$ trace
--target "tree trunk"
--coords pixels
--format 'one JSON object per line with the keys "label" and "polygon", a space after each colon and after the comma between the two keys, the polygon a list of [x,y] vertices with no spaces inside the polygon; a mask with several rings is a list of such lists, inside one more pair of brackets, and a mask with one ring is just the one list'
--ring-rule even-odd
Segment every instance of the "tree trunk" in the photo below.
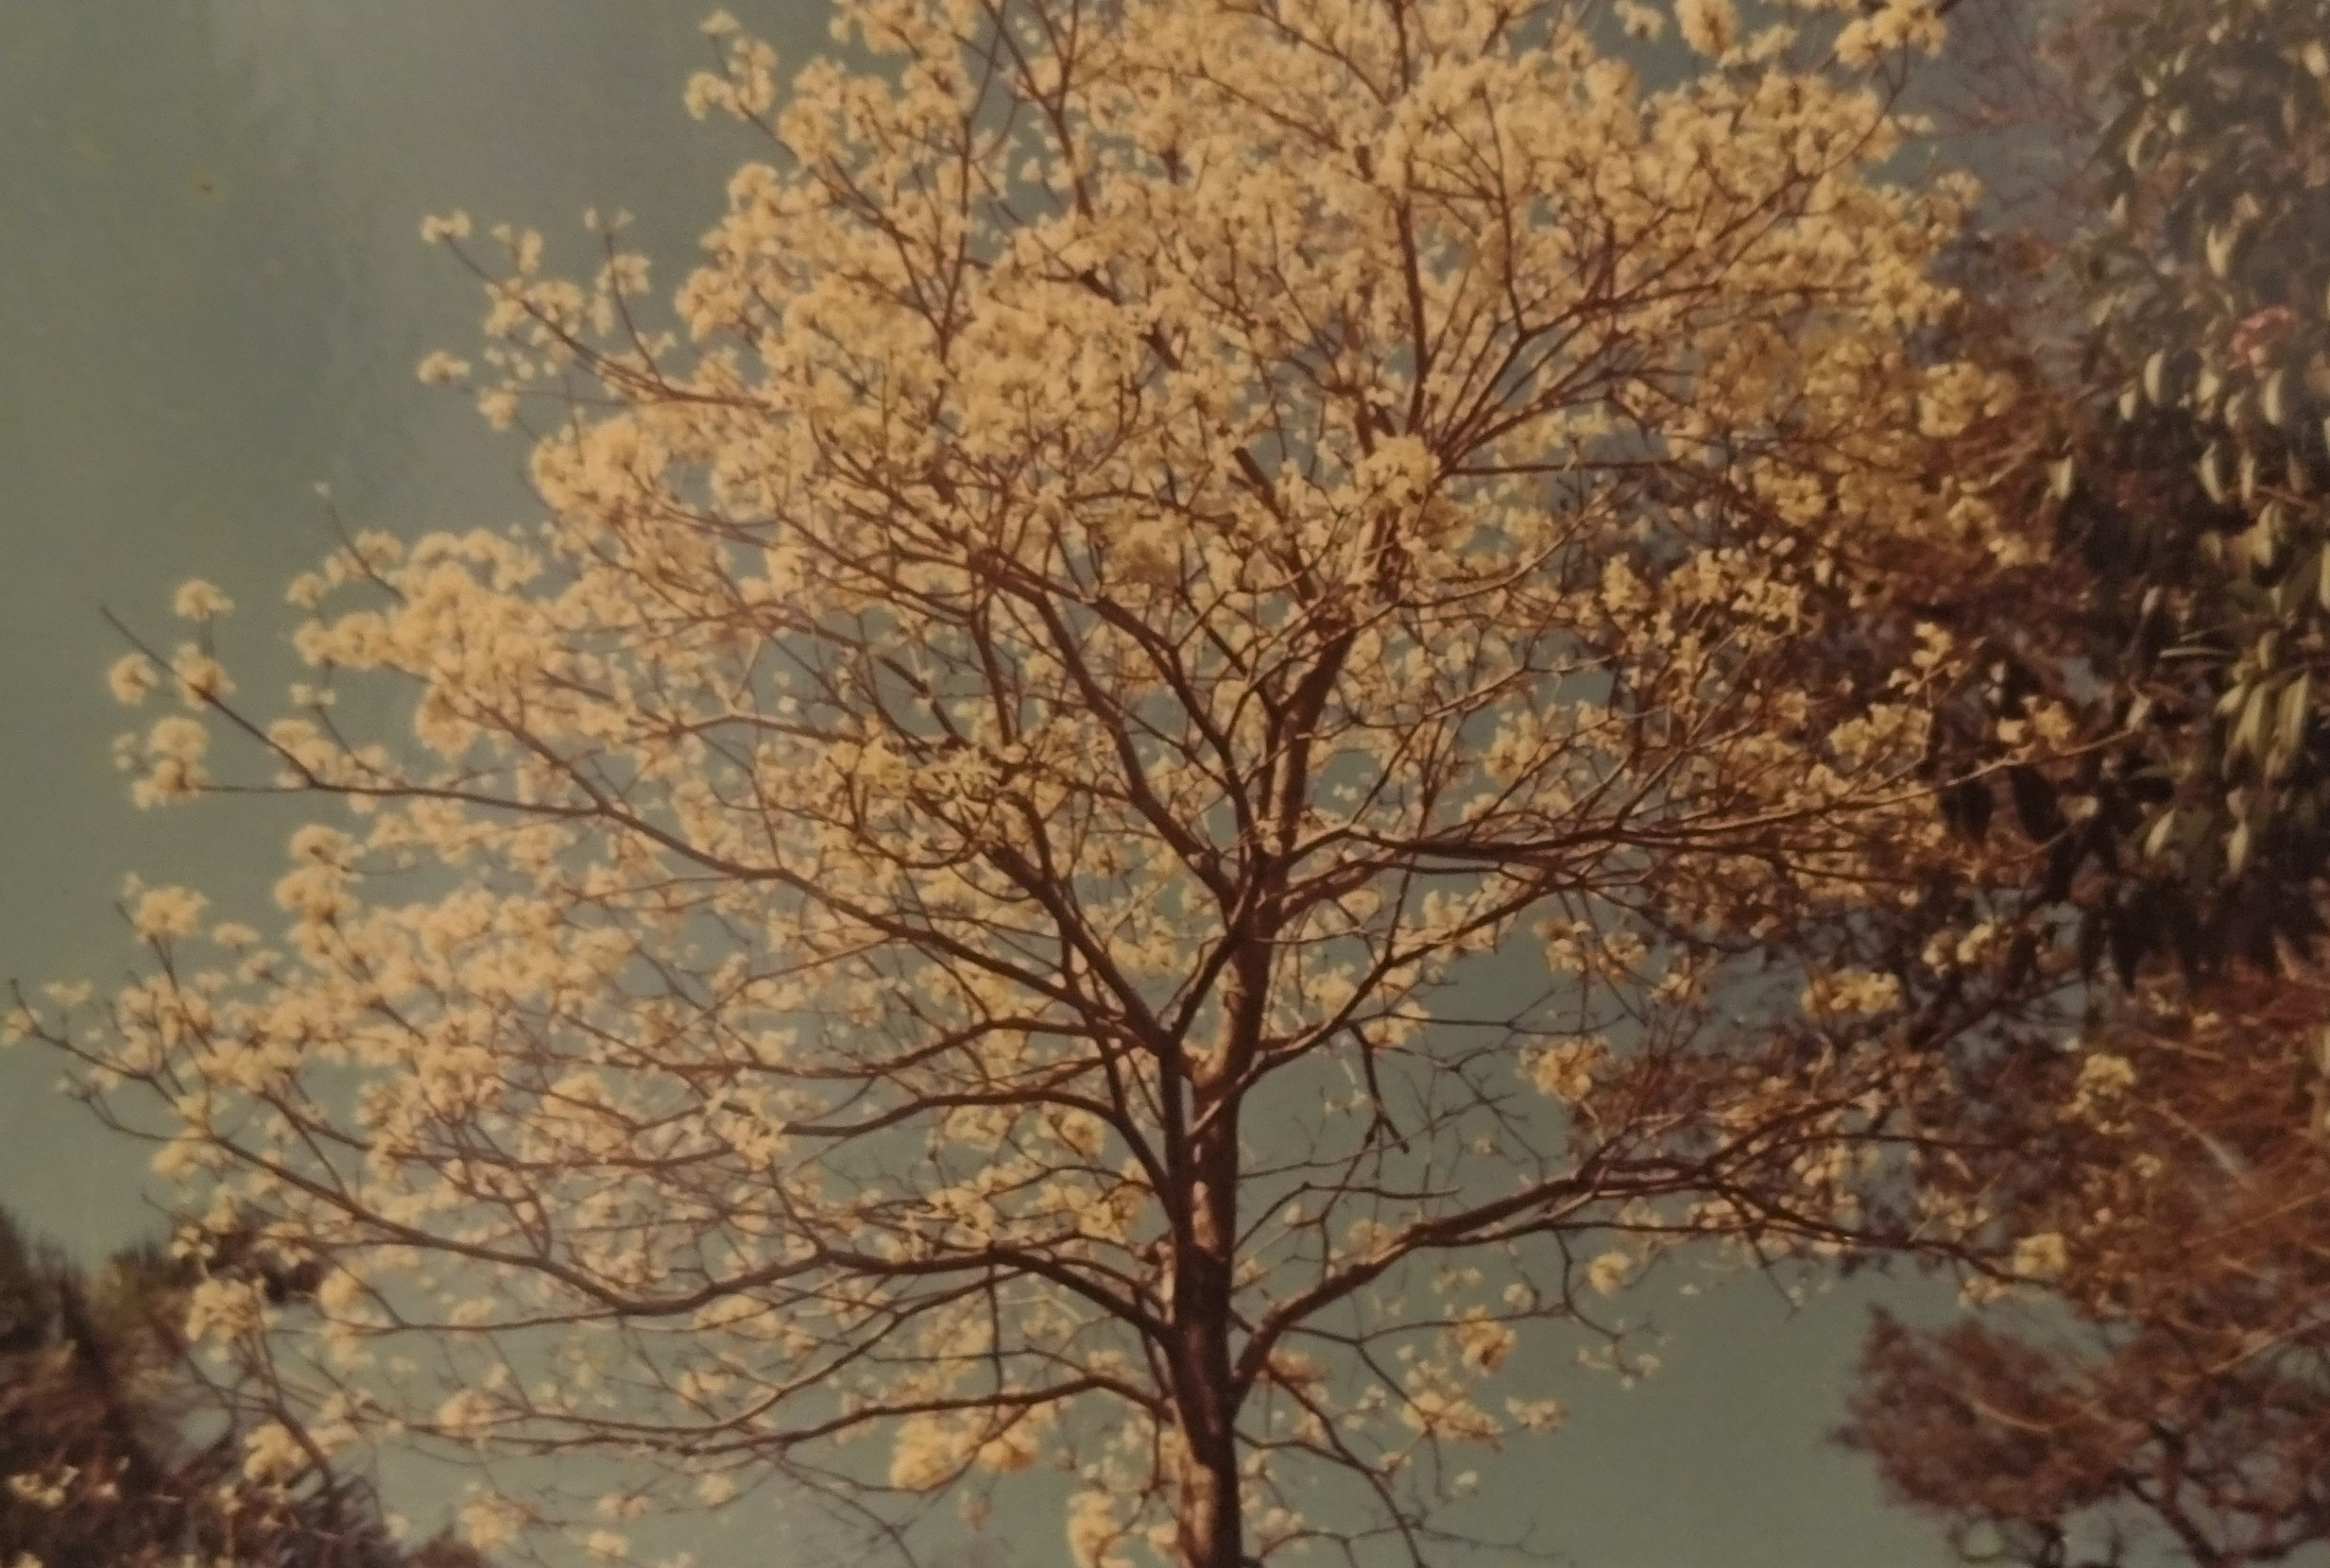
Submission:
{"label": "tree trunk", "polygon": [[[1182,1320],[1182,1365],[1176,1400],[1184,1452],[1175,1484],[1177,1554],[1182,1568],[1242,1568],[1244,1559],[1231,1369],[1227,1344],[1226,1290],[1206,1290],[1204,1282],[1188,1277],[1217,1272],[1202,1264],[1184,1272],[1184,1283],[1200,1287],[1202,1304]],[[1203,1298],[1218,1296],[1221,1311]],[[1224,1284],[1227,1270],[1219,1270]]]}
{"label": "tree trunk", "polygon": [[1242,1509],[1238,1483],[1235,1438],[1230,1433],[1202,1434],[1184,1429],[1184,1440],[1191,1446],[1176,1497],[1177,1552],[1182,1568],[1241,1568],[1244,1561]]}
{"label": "tree trunk", "polygon": [[1238,1406],[1230,1338],[1239,1172],[1236,1107],[1214,1100],[1208,1084],[1200,1083],[1195,1100],[1199,1132],[1191,1141],[1191,1183],[1185,1204],[1188,1219],[1176,1248],[1174,1307],[1176,1332],[1175,1402],[1185,1455],[1176,1483],[1177,1553],[1183,1568],[1242,1568],[1244,1559],[1236,1427]]}

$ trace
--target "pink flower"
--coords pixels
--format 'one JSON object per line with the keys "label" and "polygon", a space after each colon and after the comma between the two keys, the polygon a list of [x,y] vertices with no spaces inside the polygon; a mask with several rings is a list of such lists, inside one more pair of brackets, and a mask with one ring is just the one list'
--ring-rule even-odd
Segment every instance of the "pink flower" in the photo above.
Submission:
{"label": "pink flower", "polygon": [[2275,305],[2254,312],[2236,324],[2229,348],[2236,358],[2246,358],[2253,366],[2262,365],[2274,346],[2289,333],[2296,324],[2296,315],[2287,306]]}

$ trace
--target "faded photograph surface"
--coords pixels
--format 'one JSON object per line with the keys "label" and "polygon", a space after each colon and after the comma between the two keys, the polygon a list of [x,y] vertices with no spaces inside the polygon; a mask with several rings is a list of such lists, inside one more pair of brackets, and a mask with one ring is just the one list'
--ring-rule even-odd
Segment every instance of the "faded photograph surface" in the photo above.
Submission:
{"label": "faded photograph surface", "polygon": [[2330,7],[2321,0],[769,0],[703,14],[694,0],[20,0],[0,19],[7,530],[0,1125],[0,1568],[501,1568],[501,1564],[1653,1568],[2133,1568],[2330,1562]]}

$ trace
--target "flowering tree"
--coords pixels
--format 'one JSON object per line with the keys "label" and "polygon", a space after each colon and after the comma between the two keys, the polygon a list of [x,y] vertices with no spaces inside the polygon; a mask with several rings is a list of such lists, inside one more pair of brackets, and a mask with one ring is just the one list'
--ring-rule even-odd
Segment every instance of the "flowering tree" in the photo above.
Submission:
{"label": "flowering tree", "polygon": [[[282,941],[206,921],[189,890],[135,890],[150,972],[94,1009],[66,991],[15,1023],[80,1056],[110,1116],[152,1131],[205,1216],[320,1270],[321,1336],[270,1346],[289,1405],[505,1452],[653,1456],[707,1504],[778,1472],[895,1533],[932,1497],[1054,1457],[1075,1475],[1067,1529],[1077,1561],[1243,1565],[1302,1542],[1421,1555],[1469,1482],[1461,1448],[1559,1417],[1511,1355],[1521,1334],[1604,1330],[1591,1304],[1677,1237],[1722,1235],[1760,1257],[1877,1239],[1947,1245],[1975,1211],[1903,1208],[1893,1190],[1939,1043],[1981,1018],[1980,933],[1927,963],[1898,933],[1955,849],[1927,798],[1930,707],[1962,674],[1931,606],[2016,558],[1984,497],[1932,461],[1933,442],[2004,412],[2001,381],[1917,350],[1952,301],[1927,270],[1969,192],[1884,185],[1897,67],[1939,28],[1911,0],[1747,26],[1720,0],[1677,8],[1694,67],[1654,92],[1600,46],[1600,9],[1469,0],[881,0],[840,14],[892,76],[811,64],[780,108],[772,55],[722,18],[690,105],[762,126],[777,162],[745,166],[668,331],[644,312],[646,264],[608,237],[594,284],[547,278],[535,236],[502,232],[483,368],[433,355],[423,379],[471,382],[497,424],[527,419],[546,522],[506,533],[360,538],[293,588],[311,680],[272,721],[238,707],[212,636],[224,603],[191,586],[196,640],[116,669],[132,701],[170,672],[187,707],[126,743],[143,800],[264,787],[343,797],[357,817],[295,836]],[[350,679],[402,684],[412,737],[351,734],[332,700]],[[226,1280],[197,1301],[197,1328],[264,1344],[265,1303]],[[471,1534],[490,1545],[535,1505],[481,1492]],[[212,772],[222,732],[261,758],[240,782]]]}

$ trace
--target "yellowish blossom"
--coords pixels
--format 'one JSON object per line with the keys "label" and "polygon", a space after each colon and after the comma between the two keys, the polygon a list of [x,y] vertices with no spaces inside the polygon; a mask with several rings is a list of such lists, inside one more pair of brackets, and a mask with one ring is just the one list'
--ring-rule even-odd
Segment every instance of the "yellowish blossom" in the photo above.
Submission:
{"label": "yellowish blossom", "polygon": [[151,661],[143,655],[132,653],[122,656],[110,667],[108,673],[109,688],[115,700],[125,706],[136,706],[158,685],[159,676]]}
{"label": "yellowish blossom", "polygon": [[174,613],[182,619],[203,622],[223,618],[231,612],[232,603],[221,590],[206,580],[196,578],[184,582],[176,591],[173,603]]}

